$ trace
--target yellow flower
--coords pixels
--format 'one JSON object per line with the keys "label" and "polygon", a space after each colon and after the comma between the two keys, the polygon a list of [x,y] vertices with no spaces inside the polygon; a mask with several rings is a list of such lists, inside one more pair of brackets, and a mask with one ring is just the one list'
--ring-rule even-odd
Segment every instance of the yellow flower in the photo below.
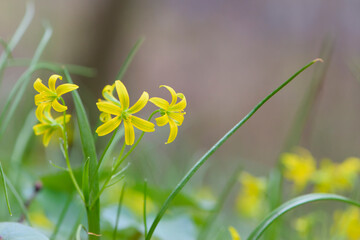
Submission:
{"label": "yellow flower", "polygon": [[314,216],[310,214],[309,215],[297,218],[293,223],[293,226],[296,231],[302,238],[303,239],[308,239],[309,234],[311,234],[311,231],[314,225]]}
{"label": "yellow flower", "polygon": [[51,75],[48,82],[49,88],[47,87],[43,84],[41,79],[39,78],[34,82],[34,86],[35,90],[39,92],[39,94],[35,95],[35,103],[37,106],[41,104],[44,104],[51,105],[55,111],[59,112],[63,112],[67,110],[67,106],[61,105],[58,101],[62,95],[78,88],[78,86],[74,84],[63,84],[57,87],[58,88],[55,87],[57,79],[58,79],[62,80],[62,76],[53,74],[55,75]]}
{"label": "yellow flower", "polygon": [[29,213],[29,216],[32,223],[36,225],[45,229],[50,229],[54,226],[53,224],[45,214],[43,210],[36,210],[38,211],[33,211]]}
{"label": "yellow flower", "polygon": [[359,240],[360,238],[360,211],[358,207],[351,207],[344,211],[339,211],[335,212],[334,217],[335,222],[333,227],[332,230],[336,233],[334,234],[339,235],[342,237],[346,237],[346,239],[351,240]]}
{"label": "yellow flower", "polygon": [[241,240],[240,236],[234,227],[230,226],[228,229],[231,235],[232,239],[233,240]]}
{"label": "yellow flower", "polygon": [[[163,126],[169,123],[170,133],[166,144],[170,143],[175,140],[178,130],[178,126],[181,126],[183,122],[185,113],[184,110],[187,104],[185,96],[181,93],[176,93],[173,88],[165,85],[161,85],[160,87],[164,87],[168,89],[172,97],[171,103],[161,98],[155,97],[151,98],[149,101],[156,105],[160,110],[161,117],[156,118],[156,122],[158,126]],[[177,103],[178,97],[182,100]]]}
{"label": "yellow flower", "polygon": [[314,159],[311,154],[306,150],[299,147],[295,153],[286,153],[282,154],[281,159],[284,169],[284,176],[289,180],[294,182],[296,191],[300,191],[303,189],[312,177],[316,169],[316,163]]}
{"label": "yellow flower", "polygon": [[244,216],[249,217],[257,217],[265,211],[264,202],[266,187],[266,183],[264,178],[259,178],[255,177],[248,173],[245,172],[241,174],[240,181],[242,186],[241,191],[237,199],[237,208]]}
{"label": "yellow flower", "polygon": [[[114,85],[116,86],[114,87],[108,85],[104,87],[103,94],[105,101],[97,102],[97,106],[100,111],[105,114],[99,116],[104,123],[96,129],[97,135],[102,136],[108,134],[117,128],[120,124],[122,120],[124,120],[125,136],[125,143],[128,145],[132,145],[135,140],[134,126],[144,132],[151,132],[155,131],[154,124],[150,122],[137,117],[132,115],[133,114],[139,112],[147,103],[149,99],[149,96],[147,92],[143,92],[143,93],[139,99],[133,106],[129,108],[130,101],[129,100],[129,96],[126,88],[121,81],[117,80]],[[119,99],[118,101],[113,95],[112,92],[115,88]],[[111,118],[112,114],[115,116]]]}
{"label": "yellow flower", "polygon": [[[55,119],[52,117],[51,112],[51,105],[42,104],[40,105],[39,105],[36,111],[36,116],[40,123],[35,125],[33,128],[35,135],[42,135],[43,133],[43,143],[45,147],[48,146],[50,140],[52,136],[58,129],[62,129],[64,122],[64,116],[61,116]],[[65,123],[67,123],[70,121],[71,115],[67,114],[66,113],[65,119]]]}
{"label": "yellow flower", "polygon": [[326,159],[322,161],[320,168],[314,175],[313,180],[315,184],[315,192],[337,192],[347,190],[351,190],[356,182],[357,176],[360,170],[360,159],[353,157],[345,159],[345,161],[339,164],[333,163],[330,160]]}

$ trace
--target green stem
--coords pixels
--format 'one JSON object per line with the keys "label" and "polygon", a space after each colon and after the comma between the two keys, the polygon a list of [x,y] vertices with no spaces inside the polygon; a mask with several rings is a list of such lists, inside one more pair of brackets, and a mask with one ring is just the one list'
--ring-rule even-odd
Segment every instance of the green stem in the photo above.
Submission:
{"label": "green stem", "polygon": [[[73,173],[73,171],[70,162],[68,151],[67,130],[66,132],[66,111],[64,111],[63,116],[63,126],[61,127],[63,135],[63,139],[64,143],[63,142],[64,152],[65,158],[68,170],[68,172],[72,181],[74,185],[76,190],[83,201],[86,205],[86,202],[83,194],[81,190]],[[63,105],[65,106],[65,102],[61,96],[60,99]]]}
{"label": "green stem", "polygon": [[117,127],[114,132],[111,138],[103,152],[99,160],[98,165],[96,171],[98,171],[105,156],[107,152],[115,137],[115,136],[118,131],[119,127]]}
{"label": "green stem", "polygon": [[272,92],[259,103],[239,122],[229,131],[214,145],[208,150],[188,172],[181,180],[174,189],[168,197],[161,208],[151,226],[147,236],[146,240],[150,240],[158,224],[165,213],[169,206],[172,201],[196,172],[217,149],[228,139],[246,122],[255,114],[260,107],[264,104],[273,96],[289,83],[297,76],[306,69],[315,63],[315,62],[322,61],[321,59],[315,59],[302,68],[291,77]]}
{"label": "green stem", "polygon": [[121,193],[119,199],[118,207],[116,217],[115,225],[113,235],[113,240],[116,240],[117,234],[118,225],[120,217],[121,209],[123,201],[125,189],[126,187],[126,181],[122,187]]}
{"label": "green stem", "polygon": [[62,225],[63,221],[68,210],[72,200],[73,196],[71,195],[69,195],[67,201],[65,203],[63,210],[61,212],[58,220],[52,235],[51,234],[50,240],[52,240],[56,239],[56,236],[59,230],[61,225]]}
{"label": "green stem", "polygon": [[[124,149],[125,149],[125,141],[122,148],[122,149],[116,162],[112,169],[112,170],[101,189],[98,193],[94,199],[94,200],[90,206],[90,210],[92,208],[97,199],[101,196],[102,192],[106,189],[107,185],[110,181],[112,177],[117,171],[117,170],[125,159],[130,155],[137,146],[143,137],[145,133],[146,132],[142,132],[141,136],[139,138],[131,148],[125,155],[126,156],[122,157]],[[155,114],[159,112],[159,110],[156,110],[149,116],[148,121],[150,121]]]}

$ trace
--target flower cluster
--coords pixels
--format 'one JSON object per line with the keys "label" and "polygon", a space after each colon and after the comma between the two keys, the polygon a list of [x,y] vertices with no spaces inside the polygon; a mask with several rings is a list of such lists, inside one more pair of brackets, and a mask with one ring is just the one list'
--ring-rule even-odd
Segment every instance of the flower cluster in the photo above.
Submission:
{"label": "flower cluster", "polygon": [[[177,135],[178,128],[183,122],[185,113],[184,110],[186,106],[186,97],[181,93],[176,93],[170,86],[160,86],[168,89],[172,97],[171,104],[162,98],[154,97],[149,100],[149,94],[144,91],[137,102],[131,107],[130,106],[129,96],[126,88],[120,80],[116,80],[114,84],[105,86],[102,93],[104,99],[100,99],[97,103],[97,106],[101,113],[100,120],[104,123],[96,129],[96,133],[100,136],[106,135],[117,129],[122,122],[124,123],[125,135],[125,143],[128,145],[133,145],[135,140],[134,127],[144,132],[151,132],[155,131],[155,125],[149,121],[140,118],[133,115],[143,109],[149,101],[161,109],[157,110],[162,116],[155,119],[158,126],[163,126],[169,123],[170,129],[170,133],[167,143],[174,141]],[[114,91],[116,91],[118,98],[114,97]],[[178,98],[182,99],[177,103]]]}
{"label": "flower cluster", "polygon": [[360,172],[360,159],[355,157],[350,157],[339,163],[335,163],[328,159],[323,159],[320,164],[319,168],[316,167],[316,162],[312,155],[305,149],[298,148],[295,153],[284,153],[281,158],[285,178],[286,178],[294,183],[295,188],[298,192],[303,190],[309,182],[314,185],[314,192],[335,193],[352,190],[353,187]]}
{"label": "flower cluster", "polygon": [[[116,80],[114,84],[105,86],[102,92],[103,99],[99,99],[97,106],[101,113],[100,120],[104,123],[96,129],[96,133],[101,137],[115,131],[123,121],[125,132],[125,141],[126,145],[133,145],[135,140],[135,134],[134,127],[144,132],[151,132],[155,131],[155,125],[151,122],[138,117],[134,115],[144,108],[149,101],[160,108],[154,112],[158,112],[162,115],[155,120],[158,126],[170,125],[170,133],[167,143],[174,141],[178,132],[178,126],[182,125],[184,119],[186,103],[186,97],[181,93],[176,93],[174,89],[168,86],[163,85],[159,87],[165,87],[170,93],[172,97],[171,103],[161,98],[155,97],[149,99],[149,94],[144,91],[136,103],[130,107],[130,102],[129,95],[125,86],[120,80]],[[71,116],[68,113],[54,119],[51,114],[52,109],[58,112],[64,112],[68,109],[61,95],[77,89],[79,87],[74,84],[63,84],[56,87],[56,83],[57,79],[62,80],[62,76],[53,74],[49,79],[47,88],[43,83],[41,79],[37,79],[34,83],[34,88],[38,93],[35,97],[35,103],[37,107],[36,115],[40,123],[33,127],[36,135],[43,135],[43,144],[47,146],[52,136],[57,129],[62,129],[67,122],[69,122]],[[113,96],[116,91],[117,97]]]}
{"label": "flower cluster", "polygon": [[[71,115],[67,114],[63,114],[62,116],[55,118],[52,116],[51,111],[53,109],[57,112],[64,112],[67,110],[67,106],[65,106],[63,98],[61,96],[66,93],[70,92],[78,88],[78,86],[74,84],[62,84],[56,87],[56,83],[57,79],[63,80],[60,75],[53,74],[55,75],[51,75],[48,81],[48,88],[43,84],[41,79],[38,78],[34,83],[34,88],[38,93],[35,97],[35,105],[37,106],[36,113],[36,117],[41,122],[33,127],[35,135],[43,135],[43,142],[44,146],[48,146],[50,140],[52,136],[58,129],[62,129],[66,123],[70,122]],[[59,103],[59,99],[63,103],[61,104]]]}

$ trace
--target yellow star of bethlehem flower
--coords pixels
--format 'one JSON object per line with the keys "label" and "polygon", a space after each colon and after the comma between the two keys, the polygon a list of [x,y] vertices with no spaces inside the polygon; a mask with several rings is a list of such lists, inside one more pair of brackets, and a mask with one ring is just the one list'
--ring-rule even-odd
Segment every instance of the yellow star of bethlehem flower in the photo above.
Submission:
{"label": "yellow star of bethlehem flower", "polygon": [[282,154],[281,161],[284,167],[284,174],[285,178],[294,182],[295,188],[298,192],[302,191],[307,184],[311,179],[316,170],[316,163],[311,153],[306,150],[302,148],[298,148],[296,153],[286,153]]}
{"label": "yellow star of bethlehem flower", "polygon": [[[155,131],[154,124],[150,122],[137,117],[132,115],[133,114],[139,112],[147,103],[149,99],[149,96],[147,92],[143,92],[140,98],[133,106],[129,108],[130,102],[128,93],[126,88],[120,80],[116,80],[114,85],[106,85],[103,91],[103,95],[106,100],[97,102],[97,106],[101,112],[100,118],[104,123],[96,129],[97,135],[102,136],[108,134],[117,128],[120,124],[122,120],[124,120],[125,136],[125,143],[128,145],[132,145],[135,139],[134,126],[144,132],[151,132]],[[116,90],[119,100],[114,97],[113,92],[114,88]]]}
{"label": "yellow star of bethlehem flower", "polygon": [[67,106],[62,105],[58,101],[62,95],[78,88],[78,86],[74,84],[68,84],[70,83],[59,85],[56,89],[56,83],[57,79],[58,79],[62,80],[62,76],[54,74],[55,75],[51,75],[48,82],[49,88],[47,87],[43,84],[41,79],[39,78],[34,82],[34,86],[35,90],[39,92],[39,94],[35,95],[35,103],[37,106],[41,104],[51,105],[55,111],[59,112],[63,112],[67,110]]}
{"label": "yellow star of bethlehem flower", "polygon": [[[39,105],[36,111],[36,116],[40,123],[35,125],[33,128],[35,135],[43,135],[43,144],[45,147],[48,146],[50,140],[52,136],[55,132],[57,130],[63,128],[64,122],[64,117],[63,115],[55,119],[52,117],[51,112],[51,105],[42,104],[40,105]],[[65,123],[67,123],[70,121],[71,115],[67,114],[66,113],[65,119]]]}
{"label": "yellow star of bethlehem flower", "polygon": [[[185,113],[184,110],[187,104],[185,96],[181,93],[176,93],[173,88],[165,85],[161,85],[160,87],[165,87],[170,93],[172,97],[171,103],[161,98],[155,97],[151,98],[149,101],[155,105],[160,108],[160,113],[162,116],[155,119],[158,126],[163,126],[169,123],[170,133],[166,144],[170,143],[175,140],[178,132],[178,126],[181,126],[183,122]],[[182,100],[177,103],[178,97]]]}

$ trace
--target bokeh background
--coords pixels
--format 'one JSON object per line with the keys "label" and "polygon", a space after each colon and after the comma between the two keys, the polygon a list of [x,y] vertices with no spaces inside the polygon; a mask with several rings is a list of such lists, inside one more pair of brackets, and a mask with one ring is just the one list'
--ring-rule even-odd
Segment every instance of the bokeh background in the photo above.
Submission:
{"label": "bokeh background", "polygon": [[[360,86],[349,67],[358,61],[360,54],[360,2],[355,0],[307,0],[299,1],[277,0],[266,1],[262,0],[240,1],[231,0],[217,1],[213,0],[183,1],[170,0],[164,1],[117,0],[87,1],[53,1],[37,0],[35,17],[29,29],[14,52],[14,57],[31,57],[43,33],[42,22],[47,21],[54,29],[53,36],[42,58],[50,61],[87,66],[97,70],[96,77],[88,79],[77,77],[73,80],[80,85],[80,94],[88,94],[85,103],[95,128],[98,114],[95,104],[104,85],[114,82],[117,72],[134,43],[142,36],[146,39],[122,81],[127,87],[133,103],[144,90],[152,96],[170,97],[166,90],[157,88],[162,84],[172,86],[176,91],[184,93],[188,101],[187,114],[176,141],[169,145],[162,144],[167,140],[168,128],[161,128],[160,135],[149,134],[141,156],[143,160],[134,165],[146,177],[159,184],[173,186],[189,167],[227,131],[253,108],[261,99],[308,62],[319,56],[321,47],[326,38],[333,38],[333,53],[324,82],[318,94],[308,121],[301,145],[309,149],[317,158],[328,157],[340,162],[349,155],[360,156],[359,120]],[[294,120],[296,111],[305,95],[316,67],[311,67],[269,102],[224,145],[209,161],[202,172],[208,181],[216,182],[236,165],[241,164],[251,171],[265,174],[275,163]],[[3,39],[9,40],[24,14],[26,1],[0,0],[0,34]],[[17,69],[6,71],[5,82],[0,90],[2,100],[22,71]],[[150,160],[145,151],[157,152],[150,163],[143,163]],[[174,171],[165,171],[169,165],[176,166]],[[42,73],[41,77],[46,80],[50,73]],[[168,182],[163,180],[166,175],[171,175]],[[152,173],[146,170],[148,166],[153,166]],[[149,105],[149,112],[153,110]]]}

